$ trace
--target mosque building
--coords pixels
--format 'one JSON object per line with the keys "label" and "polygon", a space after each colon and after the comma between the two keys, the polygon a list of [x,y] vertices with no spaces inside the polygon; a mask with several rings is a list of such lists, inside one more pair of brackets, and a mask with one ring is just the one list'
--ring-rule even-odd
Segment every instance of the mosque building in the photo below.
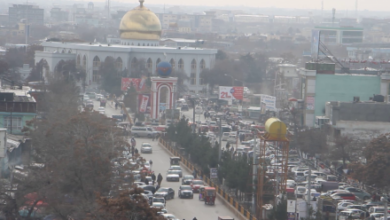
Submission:
{"label": "mosque building", "polygon": [[62,60],[76,60],[76,65],[85,69],[86,73],[86,84],[91,85],[96,84],[99,79],[99,70],[101,62],[104,62],[108,57],[112,57],[116,62],[116,67],[121,71],[126,69],[130,71],[134,67],[141,62],[151,73],[155,72],[157,64],[162,61],[166,61],[170,63],[175,71],[182,71],[187,75],[189,80],[185,81],[189,90],[195,92],[203,90],[205,82],[199,77],[202,70],[212,68],[215,61],[216,49],[210,49],[183,47],[174,47],[160,46],[159,44],[161,33],[161,24],[159,18],[150,10],[144,6],[144,0],[140,0],[140,5],[126,13],[121,20],[119,28],[120,38],[108,38],[105,44],[94,42],[89,43],[61,42],[47,41],[40,44],[44,47],[44,51],[35,51],[35,63],[45,60],[47,64],[46,74],[54,72],[58,63]]}

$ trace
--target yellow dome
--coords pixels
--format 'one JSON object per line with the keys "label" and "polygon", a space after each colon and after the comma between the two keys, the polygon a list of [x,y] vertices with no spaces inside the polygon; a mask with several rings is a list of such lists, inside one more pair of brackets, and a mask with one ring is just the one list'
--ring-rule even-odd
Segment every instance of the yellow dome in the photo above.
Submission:
{"label": "yellow dome", "polygon": [[119,28],[120,33],[120,37],[123,39],[150,40],[159,40],[161,35],[161,24],[159,18],[151,11],[143,5],[144,0],[140,0],[140,6],[133,9],[129,11],[125,14],[121,20]]}

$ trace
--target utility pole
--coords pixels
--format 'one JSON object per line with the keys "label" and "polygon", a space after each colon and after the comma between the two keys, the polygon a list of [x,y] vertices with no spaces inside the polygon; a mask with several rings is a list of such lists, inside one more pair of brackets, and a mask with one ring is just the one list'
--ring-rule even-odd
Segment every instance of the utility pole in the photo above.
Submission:
{"label": "utility pole", "polygon": [[252,207],[253,213],[256,213],[256,180],[257,174],[256,163],[256,159],[257,155],[256,155],[257,137],[257,133],[255,129],[254,134],[254,141],[255,139],[254,145],[252,157],[253,157],[252,160]]}
{"label": "utility pole", "polygon": [[308,180],[308,186],[307,201],[307,206],[306,208],[307,214],[306,218],[309,219],[310,219],[310,211],[311,203],[310,205],[311,197],[311,167],[309,167]]}
{"label": "utility pole", "polygon": [[221,127],[222,119],[223,118],[219,117],[219,142],[218,157],[218,162],[222,161],[221,160],[222,143],[222,129]]}

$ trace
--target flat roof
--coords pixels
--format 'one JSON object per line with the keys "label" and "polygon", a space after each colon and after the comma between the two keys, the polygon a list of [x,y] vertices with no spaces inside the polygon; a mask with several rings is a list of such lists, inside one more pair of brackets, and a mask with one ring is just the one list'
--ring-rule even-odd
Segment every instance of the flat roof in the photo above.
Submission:
{"label": "flat roof", "polygon": [[347,27],[349,26],[343,27],[335,27],[319,26],[315,26],[315,29],[319,29],[334,30],[350,30],[357,31],[361,31],[365,30],[363,28],[355,27]]}

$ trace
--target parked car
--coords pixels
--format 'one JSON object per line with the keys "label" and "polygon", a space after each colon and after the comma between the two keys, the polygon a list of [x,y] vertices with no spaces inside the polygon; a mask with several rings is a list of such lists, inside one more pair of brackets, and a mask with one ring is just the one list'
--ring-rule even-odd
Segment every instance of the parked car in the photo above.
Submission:
{"label": "parked car", "polygon": [[192,187],[188,185],[182,185],[179,187],[178,194],[179,198],[191,198],[191,199],[193,198],[193,194]]}
{"label": "parked car", "polygon": [[156,190],[155,186],[151,185],[142,185],[144,186],[139,186],[139,188],[143,188],[145,192],[145,190],[151,191],[153,194],[157,191]]}
{"label": "parked car", "polygon": [[352,187],[345,187],[344,189],[352,193],[356,196],[361,199],[366,200],[370,199],[371,195],[368,193],[360,189]]}
{"label": "parked car", "polygon": [[350,200],[354,201],[356,200],[356,196],[354,194],[347,192],[339,192],[332,194],[331,197],[336,200]]}
{"label": "parked car", "polygon": [[162,204],[166,205],[166,199],[165,201],[164,197],[158,197],[154,196],[154,198],[153,196],[150,202],[150,204],[157,203],[155,202],[164,203]]}
{"label": "parked car", "polygon": [[351,202],[339,202],[337,206],[337,209],[341,211],[346,210],[349,205],[353,205],[353,203]]}
{"label": "parked car", "polygon": [[147,143],[142,143],[141,148],[141,153],[152,153],[153,149],[152,151],[152,147],[151,144]]}
{"label": "parked car", "polygon": [[156,191],[155,196],[160,196],[165,198],[165,200],[169,199],[173,199],[175,195],[175,191],[172,188],[168,187],[162,187],[160,188]]}
{"label": "parked car", "polygon": [[166,178],[166,181],[171,182],[179,182],[180,180],[180,176],[172,170],[168,170]]}

